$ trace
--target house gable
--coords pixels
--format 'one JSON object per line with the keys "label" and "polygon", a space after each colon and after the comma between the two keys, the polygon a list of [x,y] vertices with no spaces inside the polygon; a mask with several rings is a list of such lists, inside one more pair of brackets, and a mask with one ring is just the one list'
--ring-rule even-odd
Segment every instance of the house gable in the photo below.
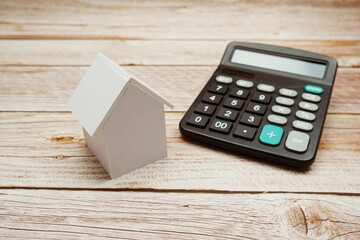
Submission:
{"label": "house gable", "polygon": [[113,178],[146,165],[156,160],[161,159],[166,156],[166,135],[165,124],[164,105],[151,95],[134,85],[130,85],[122,96],[122,99],[116,105],[104,125],[104,135],[106,139],[110,169],[109,175]]}

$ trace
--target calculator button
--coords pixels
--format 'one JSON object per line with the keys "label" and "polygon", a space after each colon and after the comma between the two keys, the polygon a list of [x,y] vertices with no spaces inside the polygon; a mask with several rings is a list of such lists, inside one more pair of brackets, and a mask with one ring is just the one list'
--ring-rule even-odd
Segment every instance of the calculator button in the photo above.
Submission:
{"label": "calculator button", "polygon": [[253,87],[254,83],[250,81],[241,79],[240,79],[236,81],[236,85],[240,87],[249,88]]}
{"label": "calculator button", "polygon": [[209,89],[209,93],[210,92],[216,93],[224,95],[227,91],[228,90],[228,86],[223,85],[214,83],[214,85],[213,83]]}
{"label": "calculator button", "polygon": [[201,103],[196,107],[195,112],[210,116],[213,115],[214,112],[216,108],[215,106],[208,104]]}
{"label": "calculator button", "polygon": [[252,98],[252,100],[257,102],[264,103],[268,104],[271,100],[272,96],[268,94],[257,92],[255,92]]}
{"label": "calculator button", "polygon": [[304,88],[304,89],[306,92],[320,95],[324,92],[324,89],[322,87],[311,85],[306,85]]}
{"label": "calculator button", "polygon": [[234,136],[250,140],[253,140],[255,135],[257,131],[255,128],[253,128],[246,126],[242,125],[238,125],[234,133]]}
{"label": "calculator button", "polygon": [[187,122],[187,124],[193,125],[198,127],[205,128],[205,127],[207,124],[209,120],[209,117],[203,116],[196,114],[192,114]]}
{"label": "calculator button", "polygon": [[308,93],[303,93],[302,96],[303,99],[311,102],[320,102],[321,98],[320,96]]}
{"label": "calculator button", "polygon": [[222,99],[222,96],[220,95],[208,93],[206,93],[203,98],[202,101],[204,102],[216,104],[219,104]]}
{"label": "calculator button", "polygon": [[313,125],[311,123],[298,120],[294,120],[292,124],[294,128],[305,131],[311,131],[313,129]]}
{"label": "calculator button", "polygon": [[267,106],[265,105],[253,102],[250,102],[246,109],[247,112],[250,112],[262,115],[266,112]]}
{"label": "calculator button", "polygon": [[283,115],[289,115],[291,113],[291,109],[290,108],[277,105],[275,105],[272,107],[272,111],[275,113],[277,113]]}
{"label": "calculator button", "polygon": [[245,113],[244,113],[240,120],[240,123],[246,124],[252,126],[256,126],[257,128],[260,124],[262,120],[262,117],[256,115]]}
{"label": "calculator button", "polygon": [[285,118],[285,117],[272,114],[270,114],[267,119],[268,119],[268,121],[275,124],[284,125],[287,123],[287,118]]}
{"label": "calculator button", "polygon": [[271,85],[263,84],[258,84],[257,87],[258,90],[271,93],[275,91],[275,87]]}
{"label": "calculator button", "polygon": [[314,112],[318,110],[318,105],[315,104],[302,101],[299,104],[299,108],[301,108],[301,109],[310,111]]}
{"label": "calculator button", "polygon": [[220,120],[217,120],[213,121],[213,122],[210,127],[210,130],[216,131],[221,133],[225,133],[225,134],[229,133],[230,130],[232,126],[232,123],[231,123],[224,121]]}
{"label": "calculator button", "polygon": [[296,117],[298,117],[300,119],[304,120],[311,121],[315,120],[316,116],[312,113],[307,112],[299,110],[299,111],[296,112]]}
{"label": "calculator button", "polygon": [[245,99],[247,98],[249,94],[249,90],[242,89],[238,88],[234,88],[234,90],[233,88],[229,95],[231,96],[240,98]]}
{"label": "calculator button", "polygon": [[244,101],[242,100],[237,99],[233,98],[227,98],[224,104],[225,107],[236,109],[236,110],[240,110],[242,107],[244,103]]}
{"label": "calculator button", "polygon": [[235,120],[239,113],[238,111],[233,110],[225,108],[221,108],[218,114],[217,115],[218,118],[221,118],[226,120],[235,121]]}
{"label": "calculator button", "polygon": [[230,77],[220,75],[216,77],[216,81],[221,83],[225,83],[228,84],[232,82],[234,80]]}
{"label": "calculator button", "polygon": [[295,103],[293,99],[285,97],[278,96],[280,97],[276,97],[275,101],[277,101],[275,102],[282,105],[291,106],[295,104],[293,103]]}
{"label": "calculator button", "polygon": [[289,150],[290,150],[301,153],[306,151],[307,150],[310,138],[308,134],[302,132],[294,131],[290,131],[286,141],[285,144],[286,148]]}
{"label": "calculator button", "polygon": [[259,137],[259,140],[261,143],[273,146],[279,145],[280,143],[284,132],[282,128],[277,126],[271,125],[265,125],[263,128]]}
{"label": "calculator button", "polygon": [[297,91],[290,89],[283,88],[279,90],[279,93],[284,96],[291,97],[296,97],[298,93],[297,92]]}

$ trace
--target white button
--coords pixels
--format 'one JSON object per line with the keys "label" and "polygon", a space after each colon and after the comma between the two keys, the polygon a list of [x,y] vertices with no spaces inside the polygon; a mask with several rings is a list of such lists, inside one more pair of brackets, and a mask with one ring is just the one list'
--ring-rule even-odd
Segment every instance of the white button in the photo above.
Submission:
{"label": "white button", "polygon": [[241,79],[240,79],[236,81],[236,85],[240,87],[249,88],[253,87],[254,83],[250,81]]}
{"label": "white button", "polygon": [[312,113],[307,112],[299,110],[299,111],[296,112],[296,117],[298,117],[299,119],[308,120],[306,121],[311,121],[315,120],[316,116]]}
{"label": "white button", "polygon": [[276,103],[283,105],[290,106],[294,105],[294,100],[289,98],[278,96],[280,97],[278,97],[275,99]]}
{"label": "white button", "polygon": [[281,125],[285,125],[287,122],[287,118],[280,116],[272,114],[270,114],[267,119],[268,119],[269,122]]}
{"label": "white button", "polygon": [[276,113],[283,115],[289,115],[291,113],[291,109],[290,108],[277,105],[273,105],[275,106],[272,106],[272,110],[275,114]]}
{"label": "white button", "polygon": [[318,105],[315,104],[302,101],[299,104],[299,108],[303,109],[304,110],[312,111],[313,112],[318,110]]}
{"label": "white button", "polygon": [[313,129],[313,125],[311,123],[298,120],[295,120],[292,124],[294,128],[301,130],[307,131],[311,131]]}
{"label": "white button", "polygon": [[275,91],[275,87],[271,85],[263,84],[258,84],[257,87],[258,90],[266,92],[273,92]]}
{"label": "white button", "polygon": [[308,93],[303,93],[302,96],[303,99],[311,102],[320,102],[321,98],[320,96]]}
{"label": "white button", "polygon": [[234,80],[230,77],[220,75],[216,77],[216,81],[222,83],[230,83]]}
{"label": "white button", "polygon": [[296,97],[297,95],[297,91],[290,89],[283,88],[279,90],[279,93],[284,96],[291,97]]}
{"label": "white button", "polygon": [[293,151],[303,153],[301,152],[305,152],[307,150],[310,139],[309,135],[305,133],[296,131],[290,131],[286,141],[285,144],[286,148]]}

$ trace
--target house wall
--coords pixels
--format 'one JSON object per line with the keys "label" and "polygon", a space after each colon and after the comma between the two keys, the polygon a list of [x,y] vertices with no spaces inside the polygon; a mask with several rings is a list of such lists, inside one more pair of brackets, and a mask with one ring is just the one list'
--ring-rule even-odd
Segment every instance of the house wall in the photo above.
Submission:
{"label": "house wall", "polygon": [[163,104],[158,101],[142,90],[131,84],[114,109],[104,126],[104,132],[108,148],[108,154],[111,173],[111,177],[114,178],[146,165],[156,160],[161,159],[166,156],[166,142],[165,119],[164,108]]}
{"label": "house wall", "polygon": [[86,143],[102,166],[108,173],[110,176],[110,169],[108,161],[106,144],[105,142],[104,131],[102,127],[99,127],[92,137],[87,133],[87,131],[83,128],[84,135],[86,140]]}

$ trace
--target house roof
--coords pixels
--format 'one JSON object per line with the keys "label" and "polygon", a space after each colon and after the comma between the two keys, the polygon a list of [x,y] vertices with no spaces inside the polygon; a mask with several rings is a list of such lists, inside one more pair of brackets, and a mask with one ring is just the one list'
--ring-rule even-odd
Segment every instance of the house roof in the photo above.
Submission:
{"label": "house roof", "polygon": [[173,108],[173,105],[167,100],[140,80],[127,72],[104,55],[99,53],[94,60],[68,102],[68,106],[72,112],[91,137],[93,135],[112,110],[114,105],[126,89],[129,82],[146,92],[161,103]]}

